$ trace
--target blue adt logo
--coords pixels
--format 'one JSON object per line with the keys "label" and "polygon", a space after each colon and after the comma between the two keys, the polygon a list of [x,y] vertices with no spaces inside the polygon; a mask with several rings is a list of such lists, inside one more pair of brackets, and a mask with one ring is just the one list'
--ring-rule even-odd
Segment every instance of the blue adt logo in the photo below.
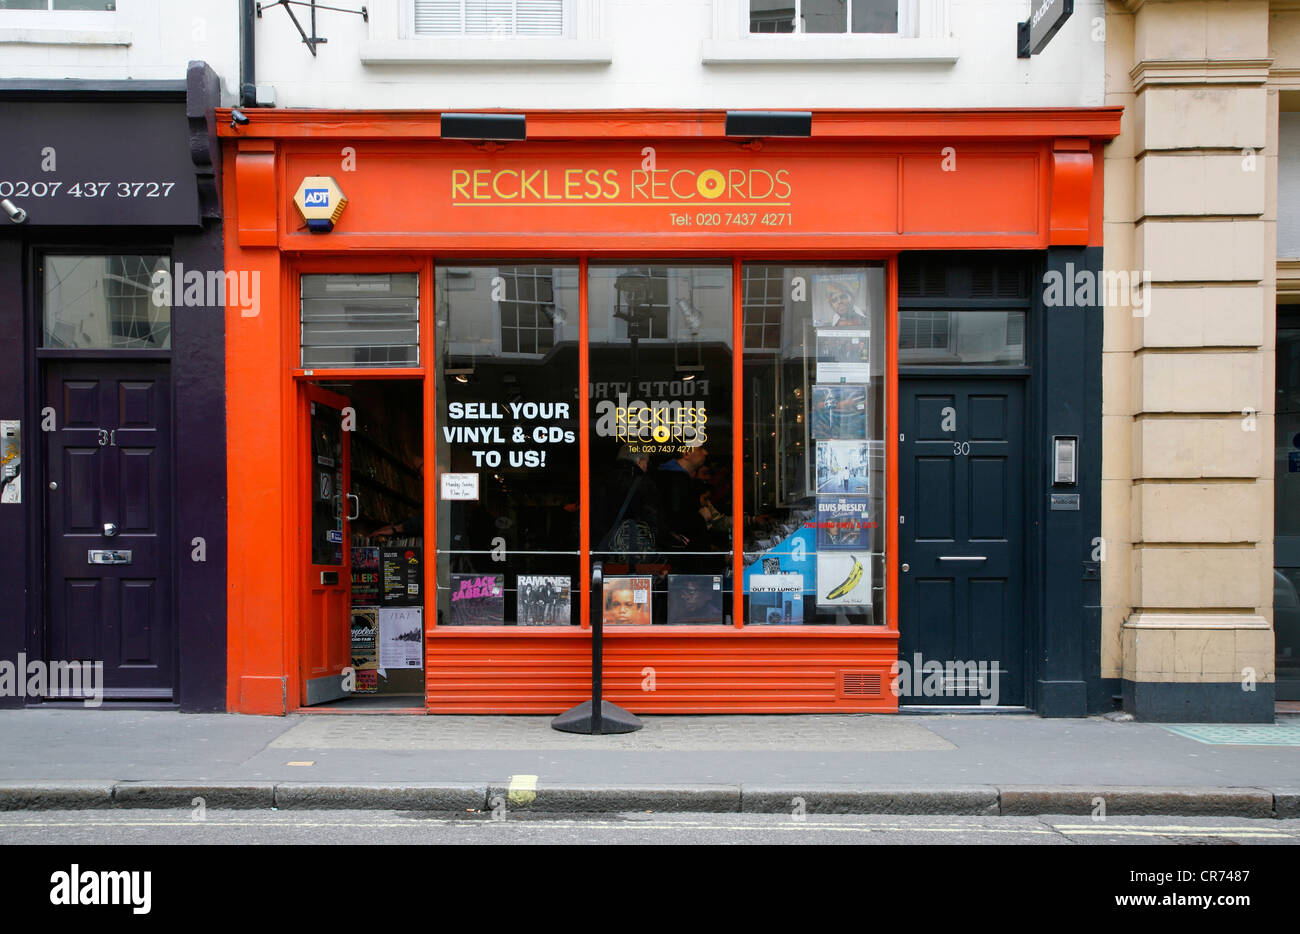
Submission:
{"label": "blue adt logo", "polygon": [[321,189],[306,189],[304,193],[304,205],[308,207],[328,207],[330,202],[328,189]]}

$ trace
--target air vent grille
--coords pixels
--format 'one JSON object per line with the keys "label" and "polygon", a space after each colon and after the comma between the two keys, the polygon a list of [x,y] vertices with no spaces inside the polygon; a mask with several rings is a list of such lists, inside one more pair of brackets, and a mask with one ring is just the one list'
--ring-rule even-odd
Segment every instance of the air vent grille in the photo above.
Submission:
{"label": "air vent grille", "polygon": [[859,671],[843,671],[841,675],[841,695],[845,697],[880,697],[882,692],[882,676],[881,672]]}

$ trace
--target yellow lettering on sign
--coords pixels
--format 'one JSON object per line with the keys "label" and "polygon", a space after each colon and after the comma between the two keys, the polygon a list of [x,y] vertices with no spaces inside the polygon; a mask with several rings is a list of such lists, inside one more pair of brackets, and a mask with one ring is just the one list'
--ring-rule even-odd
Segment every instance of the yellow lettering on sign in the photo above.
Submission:
{"label": "yellow lettering on sign", "polygon": [[453,200],[459,198],[469,198],[468,194],[466,190],[469,183],[469,174],[467,170],[461,169],[452,169],[452,192]]}

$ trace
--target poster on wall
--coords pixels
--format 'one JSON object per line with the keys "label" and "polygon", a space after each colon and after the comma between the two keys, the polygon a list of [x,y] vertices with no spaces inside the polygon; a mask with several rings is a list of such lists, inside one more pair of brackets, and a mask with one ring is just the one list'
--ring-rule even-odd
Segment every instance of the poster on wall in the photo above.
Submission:
{"label": "poster on wall", "polygon": [[517,580],[517,625],[568,625],[571,621],[571,578],[564,576],[536,575],[518,575]]}
{"label": "poster on wall", "polygon": [[817,439],[865,440],[867,435],[867,419],[866,415],[867,389],[866,385],[837,384],[815,384],[812,389],[810,418],[812,437]]}
{"label": "poster on wall", "polygon": [[381,607],[378,611],[379,649],[379,669],[417,669],[422,667],[423,628],[422,623],[422,609],[418,607]]}
{"label": "poster on wall", "polygon": [[871,604],[872,578],[872,555],[868,552],[839,552],[828,551],[817,554],[817,607],[866,606]]}
{"label": "poster on wall", "polygon": [[606,577],[603,582],[602,601],[603,610],[602,619],[606,625],[650,625],[652,618],[652,578],[647,576]]}
{"label": "poster on wall", "polygon": [[816,365],[815,379],[820,383],[857,383],[866,384],[870,382],[870,332],[866,330],[846,330],[826,329],[817,331],[815,341]]}
{"label": "poster on wall", "polygon": [[380,560],[381,603],[387,606],[422,606],[421,591],[422,569],[421,548],[411,547],[381,548]]}
{"label": "poster on wall", "polygon": [[717,575],[676,574],[668,576],[667,624],[675,625],[723,624],[724,620],[724,599],[723,576]]}
{"label": "poster on wall", "polygon": [[861,441],[818,440],[816,444],[816,488],[814,492],[818,494],[850,494],[869,495],[869,443]]}
{"label": "poster on wall", "polygon": [[448,603],[450,611],[446,622],[450,625],[502,625],[504,621],[505,590],[504,575],[452,574],[450,580],[449,599]]}
{"label": "poster on wall", "polygon": [[816,327],[870,330],[870,310],[867,292],[867,271],[863,269],[851,272],[817,274],[812,276],[813,322]]}
{"label": "poster on wall", "polygon": [[817,498],[817,544],[819,549],[844,550],[869,550],[871,545],[869,513],[869,501],[868,497],[848,496],[823,496]]}
{"label": "poster on wall", "polygon": [[351,606],[375,606],[381,602],[380,572],[380,549],[373,547],[352,547],[351,579]]}
{"label": "poster on wall", "polygon": [[373,693],[378,687],[377,669],[378,665],[378,619],[379,607],[353,607],[350,612],[350,665],[356,673],[354,693]]}

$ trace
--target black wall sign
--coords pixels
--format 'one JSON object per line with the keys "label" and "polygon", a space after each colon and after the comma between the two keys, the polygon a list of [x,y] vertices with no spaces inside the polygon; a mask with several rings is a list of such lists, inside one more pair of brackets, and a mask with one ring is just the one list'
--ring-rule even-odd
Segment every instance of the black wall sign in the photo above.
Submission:
{"label": "black wall sign", "polygon": [[2,107],[6,131],[0,139],[0,195],[28,212],[25,226],[198,225],[199,213],[195,168],[189,149],[189,131],[183,102],[64,102],[8,101]]}
{"label": "black wall sign", "polygon": [[1042,51],[1074,11],[1074,0],[1032,0],[1030,19],[1018,24],[1018,57],[1027,58]]}

